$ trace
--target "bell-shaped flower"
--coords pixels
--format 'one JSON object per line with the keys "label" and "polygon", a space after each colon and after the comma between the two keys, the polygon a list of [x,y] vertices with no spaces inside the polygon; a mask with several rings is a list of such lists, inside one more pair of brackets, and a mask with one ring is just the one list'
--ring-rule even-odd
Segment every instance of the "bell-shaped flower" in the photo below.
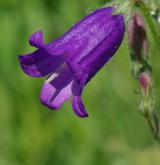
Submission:
{"label": "bell-shaped flower", "polygon": [[35,77],[41,77],[49,75],[49,78],[44,82],[41,93],[40,98],[41,102],[45,105],[52,109],[58,109],[68,98],[72,97],[72,106],[75,113],[80,117],[84,117],[88,116],[81,98],[82,92],[84,87],[87,83],[109,60],[114,54],[120,45],[123,39],[125,29],[124,16],[121,14],[113,15],[113,7],[108,7],[106,8],[101,8],[90,14],[73,26],[70,30],[60,37],[52,42],[48,44],[44,44],[43,39],[42,32],[40,31],[35,33],[30,37],[29,42],[32,46],[37,47],[37,50],[27,55],[20,55],[19,58],[21,66],[24,72],[30,76]]}

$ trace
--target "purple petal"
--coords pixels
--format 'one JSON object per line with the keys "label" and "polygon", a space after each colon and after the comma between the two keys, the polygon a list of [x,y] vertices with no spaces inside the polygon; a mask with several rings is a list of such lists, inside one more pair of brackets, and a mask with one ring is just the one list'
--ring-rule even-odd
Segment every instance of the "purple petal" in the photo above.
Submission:
{"label": "purple petal", "polygon": [[81,84],[81,80],[83,76],[84,70],[82,68],[81,69],[79,65],[71,62],[67,60],[66,61],[66,62],[68,66],[72,72],[72,74],[73,74],[75,79]]}
{"label": "purple petal", "polygon": [[[100,70],[107,61],[112,57],[119,47],[123,39],[125,26],[124,21],[123,15],[114,15],[111,20],[108,21],[107,19],[103,18],[101,19],[97,22],[92,22],[91,26],[87,29],[83,29],[85,33],[81,35],[76,43],[75,47],[79,47],[79,41],[81,44],[81,49],[80,53],[78,52],[70,56],[68,56],[68,64],[74,75],[75,75],[79,74],[78,78],[76,77],[75,77],[78,81],[82,78],[84,74],[88,74],[88,81]],[[76,71],[75,66],[78,68],[81,68],[81,78],[79,73],[79,72]],[[78,33],[76,37],[78,38]],[[71,41],[70,46],[72,43]]]}
{"label": "purple petal", "polygon": [[30,36],[29,41],[30,45],[31,45],[38,48],[43,46],[43,35],[41,31],[39,31],[34,33]]}
{"label": "purple petal", "polygon": [[96,46],[89,54],[82,58],[79,64],[82,67],[80,68],[85,68],[86,72],[88,72],[90,76],[88,77],[90,78],[94,75],[95,75],[98,70],[102,68],[104,64],[106,64],[114,54],[117,50],[120,45],[123,38],[124,32],[124,25],[122,22],[110,21],[110,24],[107,25],[108,30],[105,33],[105,25],[103,30],[100,31],[103,32],[104,37],[101,41],[100,39],[99,45]]}
{"label": "purple petal", "polygon": [[82,118],[87,117],[88,117],[88,113],[86,112],[85,107],[82,101],[81,97],[82,91],[87,80],[88,75],[84,75],[80,85],[79,82],[78,84],[76,80],[75,80],[72,86],[72,94],[73,92],[72,104],[73,112],[74,110],[75,114]]}
{"label": "purple petal", "polygon": [[88,113],[86,111],[83,103],[81,99],[81,96],[73,96],[72,101],[72,106],[73,110],[75,113],[77,115],[82,118],[87,117],[88,117]]}
{"label": "purple petal", "polygon": [[64,68],[59,68],[61,69],[57,72],[57,76],[55,78],[54,75],[55,73],[51,76],[50,77],[44,84],[42,88],[41,94],[40,97],[41,102],[45,105],[52,109],[56,109],[60,107],[71,95],[72,97],[72,89],[73,77],[70,71],[67,67],[62,67]]}
{"label": "purple petal", "polygon": [[[55,48],[55,47],[59,49],[64,50],[67,52],[69,52],[69,58],[72,59],[74,58],[74,61],[77,57],[78,58],[77,61],[82,55],[82,57],[90,51],[88,45],[95,45],[96,41],[95,40],[97,36],[97,27],[101,26],[106,22],[108,22],[113,19],[112,13],[113,9],[114,8],[111,7],[107,8],[103,8],[99,9],[92,13],[87,16],[76,24],[68,31],[63,35],[49,44],[48,45],[51,49]],[[95,37],[90,40],[89,41],[90,36],[94,36]],[[78,57],[77,55],[78,53]],[[73,58],[72,57],[73,54]]]}
{"label": "purple petal", "polygon": [[40,77],[45,76],[50,73],[54,71],[64,62],[63,57],[64,56],[60,56],[54,55],[56,56],[51,55],[46,51],[43,49],[38,49],[38,50],[30,54],[26,55],[20,55],[19,58],[20,63],[21,67],[25,73],[29,75],[29,76],[36,77]]}

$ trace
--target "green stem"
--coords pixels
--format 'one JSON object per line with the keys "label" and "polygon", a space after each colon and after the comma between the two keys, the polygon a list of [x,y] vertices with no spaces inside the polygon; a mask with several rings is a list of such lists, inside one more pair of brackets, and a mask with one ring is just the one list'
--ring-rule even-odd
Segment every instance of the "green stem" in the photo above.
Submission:
{"label": "green stem", "polygon": [[139,6],[143,12],[146,18],[147,22],[149,26],[154,39],[159,50],[160,50],[160,38],[157,32],[151,16],[150,14],[150,10],[148,8],[145,4],[144,2],[140,1],[138,1],[137,4]]}
{"label": "green stem", "polygon": [[150,128],[151,131],[154,137],[155,137],[155,129],[152,123],[150,118],[148,116],[146,119]]}

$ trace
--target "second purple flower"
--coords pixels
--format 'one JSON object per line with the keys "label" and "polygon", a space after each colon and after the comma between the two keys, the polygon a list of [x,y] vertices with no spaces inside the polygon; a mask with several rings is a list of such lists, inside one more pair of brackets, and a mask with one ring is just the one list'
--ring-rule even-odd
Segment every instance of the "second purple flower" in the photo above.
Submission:
{"label": "second purple flower", "polygon": [[114,9],[111,7],[106,8],[101,8],[90,14],[73,26],[70,30],[60,37],[52,42],[48,44],[43,44],[43,39],[42,32],[37,32],[30,36],[29,43],[33,46],[38,48],[37,50],[27,55],[20,55],[19,58],[21,66],[24,72],[30,76],[35,77],[42,77],[48,75],[50,75],[48,79],[44,82],[41,93],[40,98],[41,102],[45,105],[52,109],[56,109],[60,107],[69,97],[72,97],[72,106],[75,113],[80,117],[84,117],[88,116],[81,98],[82,93],[83,89],[86,84],[106,63],[114,54],[120,45],[123,39],[124,35],[125,28],[124,17],[122,14],[114,15],[112,13]]}

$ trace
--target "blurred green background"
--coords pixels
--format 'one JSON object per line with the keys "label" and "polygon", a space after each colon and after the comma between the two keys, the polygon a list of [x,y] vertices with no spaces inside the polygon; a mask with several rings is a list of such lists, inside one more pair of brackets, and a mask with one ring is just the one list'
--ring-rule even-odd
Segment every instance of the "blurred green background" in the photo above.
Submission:
{"label": "blurred green background", "polygon": [[[81,119],[74,115],[70,105],[70,101],[66,102],[58,111],[52,111],[40,104],[39,97],[40,89],[44,79],[37,79],[31,78],[25,75],[20,68],[18,60],[18,54],[25,54],[35,49],[28,45],[28,39],[31,33],[42,29],[45,39],[45,43],[49,42],[61,35],[71,27],[75,22],[88,13],[88,10],[94,9],[103,5],[107,1],[101,0],[0,0],[0,97],[0,165],[98,165],[160,165],[160,146],[154,141],[147,124],[137,109],[138,100],[134,92],[138,84],[132,78],[130,72],[130,60],[128,54],[127,35],[122,45],[114,57],[94,78],[87,86],[83,93],[83,98],[86,108],[90,115],[88,119]],[[157,99],[156,103],[157,109],[159,108],[160,88],[159,59],[159,54],[149,34],[151,52],[152,56],[151,61],[154,65],[153,70],[154,82]]]}

